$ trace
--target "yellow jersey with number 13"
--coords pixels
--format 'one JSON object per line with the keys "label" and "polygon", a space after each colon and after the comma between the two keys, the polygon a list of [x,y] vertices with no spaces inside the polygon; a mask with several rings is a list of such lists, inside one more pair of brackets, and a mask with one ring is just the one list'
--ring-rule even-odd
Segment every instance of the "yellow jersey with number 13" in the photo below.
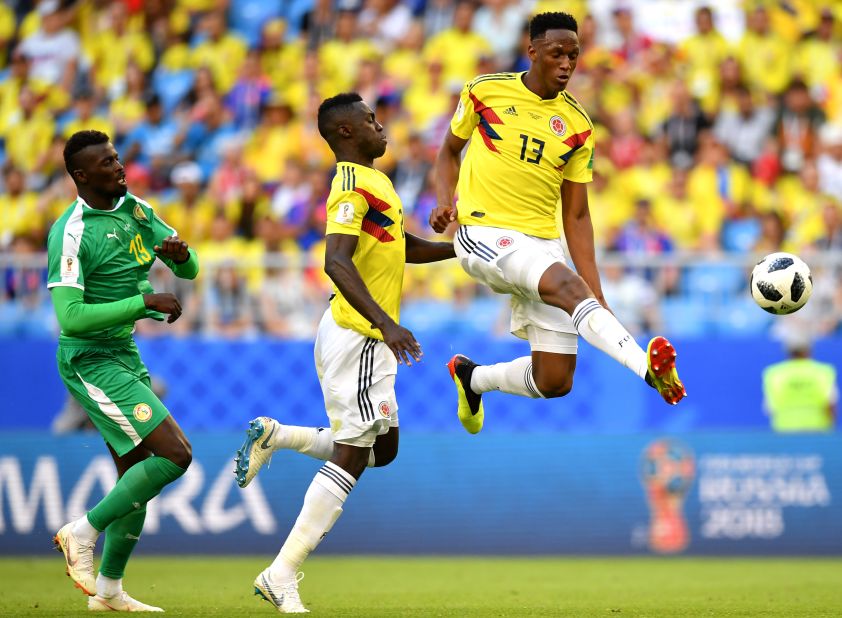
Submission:
{"label": "yellow jersey with number 13", "polygon": [[471,140],[461,167],[457,190],[458,222],[464,225],[479,225],[504,228],[543,238],[559,238],[556,219],[561,184],[564,179],[583,183],[592,181],[594,145],[593,124],[581,105],[567,92],[562,91],[554,99],[544,100],[527,88],[522,81],[524,73],[500,73],[480,76],[465,85],[451,123],[451,131],[458,137]]}
{"label": "yellow jersey with number 13", "polygon": [[[358,244],[352,259],[370,294],[378,304],[395,322],[399,322],[400,303],[405,262],[405,240],[402,204],[389,178],[378,170],[352,163],[339,162],[327,202],[326,234],[343,234],[359,236]],[[334,295],[331,301],[331,309],[334,320],[339,326],[351,329],[365,336],[383,340],[382,333],[357,311],[334,285]]]}

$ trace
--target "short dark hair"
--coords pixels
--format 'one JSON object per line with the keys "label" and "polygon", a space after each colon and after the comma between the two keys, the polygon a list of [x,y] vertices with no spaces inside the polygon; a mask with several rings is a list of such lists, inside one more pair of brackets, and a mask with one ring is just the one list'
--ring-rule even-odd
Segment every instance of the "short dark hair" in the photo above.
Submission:
{"label": "short dark hair", "polygon": [[83,130],[75,133],[68,139],[64,147],[63,154],[66,170],[72,175],[72,165],[71,161],[80,151],[89,146],[108,143],[111,139],[107,134],[96,130]]}
{"label": "short dark hair", "polygon": [[332,140],[332,134],[335,129],[335,120],[337,116],[348,111],[349,107],[364,100],[357,92],[345,92],[326,99],[321,103],[318,110],[317,119],[318,129],[321,136],[330,144]]}
{"label": "short dark hair", "polygon": [[548,30],[569,30],[578,34],[578,25],[576,20],[572,15],[562,12],[546,12],[534,16],[529,23],[529,28],[530,40],[534,40],[543,37]]}

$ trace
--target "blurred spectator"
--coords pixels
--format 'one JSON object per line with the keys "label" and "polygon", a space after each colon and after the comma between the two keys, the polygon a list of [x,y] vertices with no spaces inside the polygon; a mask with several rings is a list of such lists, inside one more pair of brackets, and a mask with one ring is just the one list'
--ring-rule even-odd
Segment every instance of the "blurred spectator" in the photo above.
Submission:
{"label": "blurred spectator", "polygon": [[422,53],[424,42],[424,26],[420,20],[414,20],[408,28],[406,33],[397,43],[397,47],[383,58],[383,70],[388,79],[398,90],[403,91],[421,74],[423,64]]}
{"label": "blurred spectator", "polygon": [[5,65],[6,61],[6,51],[15,34],[16,26],[16,18],[13,10],[5,3],[0,6],[0,66]]}
{"label": "blurred spectator", "polygon": [[333,8],[333,0],[315,0],[312,9],[303,16],[301,28],[306,35],[307,47],[308,50],[316,49],[334,36],[336,14]]}
{"label": "blurred spectator", "polygon": [[650,48],[653,42],[651,38],[639,32],[635,27],[634,22],[634,17],[630,7],[621,6],[613,10],[613,19],[614,25],[620,37],[620,45],[613,50],[622,60],[628,63],[633,64],[640,60],[643,53]]}
{"label": "blurred spectator", "polygon": [[115,127],[116,135],[111,139],[119,139],[131,131],[137,123],[143,119],[146,113],[147,87],[145,74],[134,61],[129,61],[126,71],[126,91],[119,96],[112,99],[110,110],[110,115]]}
{"label": "blurred spectator", "polygon": [[692,98],[689,91],[684,83],[679,81],[674,84],[671,94],[672,111],[662,127],[661,134],[667,145],[672,164],[682,168],[689,168],[693,163],[699,142],[699,135],[701,131],[708,127],[708,123],[697,104]]}
{"label": "blurred spectator", "polygon": [[760,231],[759,236],[753,248],[754,253],[761,256],[781,250],[786,234],[786,228],[782,217],[778,212],[771,211],[760,214]]}
{"label": "blurred spectator", "polygon": [[453,11],[453,21],[451,27],[441,31],[428,39],[424,49],[424,56],[429,61],[439,61],[443,64],[445,83],[454,82],[463,83],[475,77],[477,61],[480,56],[492,54],[493,50],[487,39],[481,35],[472,31],[471,27],[475,12],[474,4],[466,0],[458,0]]}
{"label": "blurred spectator", "polygon": [[13,302],[0,302],[0,335],[25,338],[30,337],[36,338],[52,336],[55,325],[55,319],[46,289],[46,270],[31,263],[37,256],[39,248],[34,240],[26,236],[16,236],[9,247],[9,256],[21,260],[21,264],[14,264],[3,271],[3,289],[0,293],[0,299]]}
{"label": "blurred spectator", "polygon": [[266,276],[259,295],[260,320],[262,331],[272,336],[290,339],[313,339],[325,302],[322,291],[305,278],[299,264],[293,259],[287,264],[269,265],[266,269]]}
{"label": "blurred spectator", "polygon": [[661,326],[658,302],[658,293],[652,284],[635,272],[626,272],[620,264],[610,263],[602,268],[602,287],[605,298],[614,313],[632,334],[637,335],[644,333],[658,332]]}
{"label": "blurred spectator", "polygon": [[381,53],[389,53],[406,34],[412,20],[412,13],[407,4],[398,0],[367,0],[360,15],[360,31],[362,35],[371,39],[377,46]]}
{"label": "blurred spectator", "polygon": [[297,151],[298,145],[295,139],[294,129],[291,125],[292,117],[292,110],[289,104],[277,95],[272,95],[263,105],[260,124],[254,129],[244,147],[244,160],[249,167],[255,171],[261,182],[273,185],[277,184],[283,176],[285,169],[285,162]]}
{"label": "blurred spectator", "polygon": [[785,171],[797,172],[801,167],[806,159],[813,157],[817,149],[817,135],[819,128],[824,123],[824,115],[820,108],[812,101],[806,84],[799,79],[795,79],[789,84],[783,97],[776,122],[775,129],[781,145],[781,162]]}
{"label": "blurred spectator", "polygon": [[129,61],[134,62],[145,74],[152,68],[155,58],[151,41],[147,33],[140,29],[130,27],[128,9],[124,2],[111,2],[107,9],[107,19],[86,43],[85,50],[93,67],[91,71],[94,84],[114,97],[126,91],[126,71]]}
{"label": "blurred spectator", "polygon": [[608,145],[608,155],[616,169],[623,170],[635,165],[638,161],[645,142],[637,131],[633,114],[629,111],[614,114]]}
{"label": "blurred spectator", "polygon": [[771,421],[772,428],[778,432],[811,432],[832,431],[835,424],[838,390],[835,366],[811,359],[811,343],[809,334],[795,331],[787,333],[784,343],[790,359],[768,366],[763,373],[764,405]]}
{"label": "blurred spectator", "polygon": [[761,4],[757,4],[747,13],[747,29],[737,45],[737,55],[749,86],[754,90],[769,95],[778,95],[784,91],[792,76],[792,57],[791,48],[785,40],[770,28],[770,23],[768,9]]}
{"label": "blurred spectator", "polygon": [[171,175],[171,181],[176,189],[175,196],[162,208],[162,216],[165,222],[176,230],[180,236],[192,245],[197,245],[209,237],[212,222],[215,216],[215,207],[213,202],[202,190],[202,172],[197,163],[188,161],[180,163],[173,168]]}
{"label": "blurred spectator", "polygon": [[321,46],[318,56],[321,68],[325,75],[336,91],[344,91],[349,89],[356,79],[360,64],[364,58],[372,58],[378,56],[379,52],[372,42],[360,36],[357,15],[353,10],[341,10],[336,18],[336,27],[335,38],[327,41]]}
{"label": "blurred spectator", "polygon": [[194,68],[205,67],[209,68],[220,93],[225,94],[231,89],[247,53],[246,43],[236,34],[228,30],[226,16],[224,10],[216,10],[208,13],[202,18],[199,28],[201,35],[199,43],[193,48],[191,62]]}
{"label": "blurred spectator", "polygon": [[178,127],[174,121],[165,114],[160,98],[157,94],[148,94],[145,99],[145,118],[136,124],[126,136],[123,145],[124,161],[136,161],[153,169],[162,171],[168,168],[173,162],[176,151],[175,144],[178,133]]}
{"label": "blurred spectator", "polygon": [[97,102],[94,92],[88,89],[83,89],[75,94],[73,108],[71,112],[64,117],[64,123],[61,136],[66,139],[76,132],[85,129],[92,129],[101,131],[110,136],[115,135],[114,128],[108,117],[100,114],[97,108]]}
{"label": "blurred spectator", "polygon": [[236,128],[251,130],[259,123],[261,109],[272,94],[269,79],[263,74],[261,64],[261,56],[259,50],[250,50],[242,64],[239,77],[225,98],[225,105],[231,115]]}
{"label": "blurred spectator", "polygon": [[220,159],[209,183],[209,191],[211,196],[219,205],[226,206],[239,199],[243,190],[243,186],[247,176],[255,174],[245,165],[243,158],[243,150],[240,138],[236,135],[232,135],[220,141],[218,150]]}
{"label": "blurred spectator", "polygon": [[454,4],[452,0],[428,0],[424,13],[424,27],[427,37],[432,37],[447,29],[452,25],[454,16]]}
{"label": "blurred spectator", "polygon": [[29,86],[25,85],[21,88],[19,96],[19,108],[9,118],[3,132],[6,154],[10,162],[28,173],[41,171],[46,159],[45,154],[48,149],[55,130],[55,124],[52,117],[39,103],[38,96]]}
{"label": "blurred spectator", "polygon": [[20,169],[9,163],[3,167],[3,191],[0,195],[0,250],[7,248],[16,236],[28,236],[43,235],[44,222],[37,208],[37,194],[26,190],[24,174]]}
{"label": "blurred spectator", "polygon": [[254,335],[256,326],[255,313],[255,300],[247,289],[245,278],[241,275],[232,259],[226,259],[216,265],[212,272],[211,279],[206,285],[205,312],[206,321],[203,328],[204,333],[213,337],[232,338]]}
{"label": "blurred spectator", "polygon": [[[670,253],[673,249],[673,242],[665,232],[655,227],[651,203],[647,200],[638,200],[635,205],[634,218],[622,228],[613,240],[612,249],[621,253],[630,258],[636,256],[655,256]],[[655,280],[655,284],[660,293],[673,291],[677,281],[677,270],[666,268],[656,270],[646,269],[642,271],[648,280]],[[634,268],[628,272],[635,272]]]}
{"label": "blurred spectator", "polygon": [[38,5],[38,12],[40,16],[40,28],[33,34],[23,39],[18,50],[32,60],[31,73],[33,78],[58,87],[69,93],[74,83],[80,52],[80,43],[78,35],[71,29],[67,27],[67,18],[58,0],[42,0]]}
{"label": "blurred spectator", "polygon": [[795,66],[795,73],[802,77],[812,91],[817,95],[822,95],[826,85],[842,68],[842,63],[839,59],[842,55],[842,45],[837,37],[833,37],[835,23],[833,11],[830,7],[824,7],[821,12],[819,23],[815,31],[805,36],[796,49]]}
{"label": "blurred spectator", "polygon": [[238,131],[228,117],[225,108],[217,95],[209,95],[197,102],[197,107],[201,106],[200,114],[176,140],[176,146],[180,145],[185,154],[193,153],[196,161],[201,168],[204,179],[209,179],[221,160],[225,147],[231,143],[230,139],[238,137]]}
{"label": "blurred spectator", "polygon": [[755,107],[751,91],[745,86],[741,85],[737,91],[737,101],[738,109],[733,111],[724,110],[719,116],[713,128],[714,136],[727,147],[733,159],[748,166],[754,163],[760,156],[774,122],[774,112],[767,107]]}
{"label": "blurred spectator", "polygon": [[697,32],[680,43],[678,49],[681,57],[688,65],[687,81],[691,95],[700,102],[705,113],[715,113],[718,100],[718,87],[720,66],[728,55],[730,45],[715,27],[713,12],[709,6],[700,6],[695,13],[695,24]]}
{"label": "blurred spectator", "polygon": [[842,251],[842,208],[837,201],[827,201],[822,211],[822,221],[823,225],[822,232],[815,244],[816,248],[821,250]]}
{"label": "blurred spectator", "polygon": [[259,221],[270,214],[269,200],[263,192],[261,185],[255,174],[250,171],[246,171],[239,194],[233,199],[232,208],[235,224],[235,233],[239,236],[248,240],[253,240],[256,235],[256,227]]}
{"label": "blurred spectator", "polygon": [[421,137],[418,133],[413,133],[409,138],[407,150],[405,154],[398,163],[393,175],[393,184],[403,206],[406,217],[405,222],[409,232],[422,236],[426,235],[426,229],[418,229],[410,223],[416,221],[412,216],[432,165],[427,156],[427,152]]}
{"label": "blurred spectator", "polygon": [[820,186],[822,191],[832,196],[838,200],[842,201],[842,125],[834,124],[827,124],[820,130],[820,140],[822,148],[822,152],[817,161]]}
{"label": "blurred spectator", "polygon": [[[520,39],[520,32],[526,18],[521,3],[514,0],[483,0],[473,18],[472,29],[490,43],[496,62],[501,66],[508,66],[513,62],[515,53]],[[588,44],[579,40],[583,47]]]}

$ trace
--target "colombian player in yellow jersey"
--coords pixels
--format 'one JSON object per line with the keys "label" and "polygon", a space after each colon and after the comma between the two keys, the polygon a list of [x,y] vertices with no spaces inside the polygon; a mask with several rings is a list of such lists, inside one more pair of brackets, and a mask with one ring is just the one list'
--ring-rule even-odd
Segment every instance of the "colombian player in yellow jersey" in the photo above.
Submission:
{"label": "colombian player in yellow jersey", "polygon": [[426,241],[405,232],[401,202],[389,178],[373,167],[374,160],[384,155],[387,143],[384,131],[367,104],[355,93],[344,93],[325,100],[318,110],[318,130],[335,155],[338,166],[327,202],[325,271],[334,283],[334,293],[319,326],[315,344],[316,367],[330,423],[330,429],[289,426],[264,416],[252,421],[236,458],[238,484],[244,488],[276,449],[290,449],[326,461],[307,490],[302,511],[276,559],[254,580],[255,591],[283,613],[307,613],[298,595],[299,567],[337,521],[346,499],[366,467],[383,467],[396,458],[398,447],[398,417],[394,386],[398,363],[409,365],[421,359],[421,348],[411,332],[399,325],[400,299],[405,263],[436,262],[456,256],[452,243]]}
{"label": "colombian player in yellow jersey", "polygon": [[[593,230],[588,207],[586,183],[591,182],[594,147],[593,123],[578,102],[566,90],[580,54],[576,21],[570,14],[553,12],[536,15],[530,23],[529,70],[524,73],[505,73],[479,76],[465,85],[449,131],[437,157],[435,170],[438,206],[430,215],[430,224],[439,233],[458,220],[455,246],[457,257],[468,274],[497,292],[511,295],[511,333],[530,342],[531,355],[495,365],[481,366],[459,354],[448,364],[458,392],[460,420],[470,433],[479,432],[483,422],[482,393],[494,390],[535,398],[562,397],[571,390],[576,362],[577,334],[636,373],[659,392],[668,403],[677,404],[686,394],[675,370],[675,350],[664,337],[654,337],[645,352],[606,307],[595,259]],[[567,266],[555,220],[560,193],[565,238],[578,274]],[[470,139],[464,162],[460,162],[461,153]]]}

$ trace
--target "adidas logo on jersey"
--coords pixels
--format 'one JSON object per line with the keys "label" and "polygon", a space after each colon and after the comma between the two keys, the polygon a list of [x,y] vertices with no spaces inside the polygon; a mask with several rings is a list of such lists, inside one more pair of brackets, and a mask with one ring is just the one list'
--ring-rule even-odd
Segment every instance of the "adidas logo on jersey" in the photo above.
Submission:
{"label": "adidas logo on jersey", "polygon": [[511,107],[506,108],[503,113],[509,115],[518,116],[518,114],[514,106],[509,106]]}

